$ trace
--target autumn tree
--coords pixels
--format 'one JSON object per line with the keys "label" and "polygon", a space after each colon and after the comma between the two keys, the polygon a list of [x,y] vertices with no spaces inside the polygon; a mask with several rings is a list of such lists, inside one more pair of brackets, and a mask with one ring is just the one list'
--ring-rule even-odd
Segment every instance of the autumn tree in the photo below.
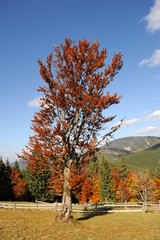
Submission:
{"label": "autumn tree", "polygon": [[160,202],[160,178],[154,177],[152,181],[155,187],[156,194],[155,195],[155,199],[153,200],[158,201],[159,200]]}
{"label": "autumn tree", "polygon": [[146,202],[149,201],[154,201],[155,197],[157,193],[156,190],[155,185],[148,175],[149,174],[139,173],[141,174],[137,174],[136,178],[136,182],[137,190],[139,196],[139,200],[142,201]]}
{"label": "autumn tree", "polygon": [[121,180],[120,171],[118,167],[113,167],[112,170],[112,176],[113,184],[113,188],[116,192],[118,190],[119,184]]}
{"label": "autumn tree", "polygon": [[[55,177],[61,179],[63,187],[62,206],[61,216],[66,221],[70,216],[72,203],[71,198],[71,193],[69,184],[70,178],[70,169],[72,165],[79,166],[84,165],[89,161],[89,157],[96,151],[99,143],[97,133],[102,130],[105,124],[111,122],[116,116],[107,116],[106,110],[111,106],[120,102],[120,97],[116,93],[112,95],[107,91],[107,87],[112,81],[123,65],[122,57],[121,53],[116,54],[112,60],[111,64],[107,66],[105,62],[107,55],[106,49],[99,50],[99,42],[90,42],[86,40],[79,40],[77,45],[71,40],[66,38],[65,43],[54,47],[53,51],[47,58],[46,65],[40,60],[38,60],[41,76],[46,84],[37,90],[44,94],[41,100],[40,110],[34,116],[32,127],[34,135],[30,137],[28,145],[21,156],[19,156],[21,160],[25,162],[35,171],[39,171],[39,164],[45,168],[49,168],[55,173]],[[102,136],[100,141],[106,140],[117,130],[118,126],[114,126]],[[33,151],[37,154],[33,155]],[[79,171],[78,166],[76,171]]]}
{"label": "autumn tree", "polygon": [[92,185],[93,183],[92,190],[92,197],[90,198],[90,202],[96,203],[101,202],[102,198],[101,200],[100,193],[100,177],[98,174],[97,176],[93,176],[92,179]]}
{"label": "autumn tree", "polygon": [[137,189],[138,191],[138,187],[136,179],[137,179],[137,173],[132,169],[131,169],[125,180],[125,184],[128,189],[129,189],[130,195],[130,201],[133,202],[137,201],[138,200],[138,196],[139,196]]}
{"label": "autumn tree", "polygon": [[135,198],[136,200],[145,202],[150,201],[154,201],[155,198],[156,200],[157,195],[157,191],[155,183],[149,176],[147,173],[137,173],[133,171],[131,171],[129,175],[127,177],[125,181],[128,188],[129,188],[132,198]]}
{"label": "autumn tree", "polygon": [[131,195],[128,188],[126,186],[125,182],[121,181],[120,182],[118,187],[118,191],[117,189],[116,194],[118,201],[122,202],[126,202],[127,201],[130,199]]}
{"label": "autumn tree", "polygon": [[89,202],[92,197],[92,189],[93,187],[90,177],[86,177],[88,178],[85,178],[82,188],[80,195],[80,203],[85,203]]}
{"label": "autumn tree", "polygon": [[85,180],[89,178],[90,178],[90,172],[88,167],[86,166],[84,167],[78,167],[79,171],[77,171],[77,169],[73,167],[71,168],[70,181],[70,186],[72,197],[73,198],[74,196],[74,200],[78,200],[79,203],[81,200],[81,194],[83,186],[86,185],[86,184]]}
{"label": "autumn tree", "polygon": [[11,168],[10,179],[11,179],[11,183],[14,195],[15,200],[24,200],[25,198],[25,194],[26,196],[27,191],[26,187],[27,183],[23,177],[20,171],[18,166],[17,165],[16,163],[15,166]]}

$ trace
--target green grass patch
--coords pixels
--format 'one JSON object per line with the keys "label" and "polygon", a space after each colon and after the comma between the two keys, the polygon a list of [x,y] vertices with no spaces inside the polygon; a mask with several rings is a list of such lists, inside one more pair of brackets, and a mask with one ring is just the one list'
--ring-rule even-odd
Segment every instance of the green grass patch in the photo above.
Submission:
{"label": "green grass patch", "polygon": [[69,221],[69,223],[62,224],[62,223],[55,222],[55,213],[52,211],[24,210],[15,210],[0,209],[0,239],[11,239],[15,240],[20,239],[67,239],[77,240],[84,239],[90,240],[99,239],[111,240],[124,239],[128,240],[135,239],[142,240],[149,239],[156,240],[160,239],[160,212],[148,213],[143,214],[141,213],[118,213],[104,214],[95,216],[94,214],[81,214],[77,213],[73,214],[74,218]]}

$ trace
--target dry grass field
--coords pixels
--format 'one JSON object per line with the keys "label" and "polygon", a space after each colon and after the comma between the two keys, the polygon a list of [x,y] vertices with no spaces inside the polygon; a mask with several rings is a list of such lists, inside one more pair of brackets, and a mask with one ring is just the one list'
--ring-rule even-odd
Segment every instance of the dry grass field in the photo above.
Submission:
{"label": "dry grass field", "polygon": [[74,218],[67,223],[63,224],[61,223],[55,222],[55,213],[52,211],[24,210],[15,210],[0,209],[0,239],[10,239],[14,240],[32,239],[36,240],[43,239],[48,239],[83,240],[97,240],[101,239],[108,240],[146,240],[144,239],[156,240],[160,239],[160,212],[136,213],[113,213],[102,215],[95,216],[91,215],[86,216],[86,215],[77,213],[73,215]]}

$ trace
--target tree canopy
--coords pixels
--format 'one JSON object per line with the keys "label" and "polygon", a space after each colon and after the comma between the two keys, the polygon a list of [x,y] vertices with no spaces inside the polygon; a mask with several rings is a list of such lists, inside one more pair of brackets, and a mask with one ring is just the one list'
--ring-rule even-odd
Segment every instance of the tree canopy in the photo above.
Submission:
{"label": "tree canopy", "polygon": [[100,52],[99,47],[99,42],[90,42],[86,40],[79,40],[78,44],[71,40],[66,38],[65,43],[54,47],[53,51],[47,58],[45,66],[39,59],[40,73],[42,78],[45,82],[45,86],[42,86],[37,90],[44,94],[41,100],[40,110],[34,116],[32,123],[32,128],[34,135],[30,137],[29,142],[26,148],[20,158],[27,163],[29,167],[35,171],[42,171],[48,169],[52,170],[52,178],[59,179],[62,183],[63,187],[62,210],[63,217],[67,219],[70,215],[71,207],[71,195],[69,186],[70,172],[72,167],[79,171],[87,162],[92,154],[98,149],[99,141],[106,140],[117,130],[119,126],[112,127],[109,132],[105,132],[103,137],[99,140],[97,136],[98,132],[103,129],[104,125],[113,120],[116,116],[106,116],[105,110],[114,104],[119,104],[121,96],[116,93],[112,95],[106,89],[123,65],[122,57],[121,53],[115,54],[110,65],[106,66],[107,51],[104,47]]}

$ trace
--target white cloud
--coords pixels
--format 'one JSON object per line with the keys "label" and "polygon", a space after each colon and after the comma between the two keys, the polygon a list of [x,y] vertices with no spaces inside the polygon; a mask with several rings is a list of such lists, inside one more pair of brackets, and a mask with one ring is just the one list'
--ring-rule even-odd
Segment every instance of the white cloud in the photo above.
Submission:
{"label": "white cloud", "polygon": [[146,116],[144,120],[147,121],[155,121],[160,120],[160,110],[158,110],[156,111],[151,114]]}
{"label": "white cloud", "polygon": [[139,121],[141,120],[137,118],[133,118],[133,119],[125,121],[122,123],[122,126],[126,126],[124,127],[135,124]]}
{"label": "white cloud", "polygon": [[144,115],[150,112],[151,111],[146,110],[148,111],[141,112],[140,114]]}
{"label": "white cloud", "polygon": [[3,153],[7,152],[7,150],[1,149],[0,150],[0,154]]}
{"label": "white cloud", "polygon": [[34,98],[36,99],[32,100],[28,103],[28,107],[40,107],[41,102],[40,98]]}
{"label": "white cloud", "polygon": [[154,6],[151,7],[150,10],[149,14],[143,19],[148,22],[147,27],[148,31],[152,32],[152,33],[158,30],[160,30],[160,0],[155,0],[155,2]]}
{"label": "white cloud", "polygon": [[[121,127],[125,127],[135,124],[139,121],[141,120],[138,118],[132,118],[134,119],[127,120],[122,122],[122,123]],[[113,127],[119,125],[121,122],[120,121],[116,123],[111,127]]]}
{"label": "white cloud", "polygon": [[156,79],[160,79],[160,75],[155,75],[154,79],[155,78]]}
{"label": "white cloud", "polygon": [[160,131],[160,127],[146,127],[148,128],[138,130],[133,133],[136,135],[149,133],[156,132]]}
{"label": "white cloud", "polygon": [[146,59],[148,58],[144,58],[139,64],[141,66],[142,65],[146,65],[151,68],[154,67],[159,66],[160,64],[160,49],[156,49],[150,58]]}

